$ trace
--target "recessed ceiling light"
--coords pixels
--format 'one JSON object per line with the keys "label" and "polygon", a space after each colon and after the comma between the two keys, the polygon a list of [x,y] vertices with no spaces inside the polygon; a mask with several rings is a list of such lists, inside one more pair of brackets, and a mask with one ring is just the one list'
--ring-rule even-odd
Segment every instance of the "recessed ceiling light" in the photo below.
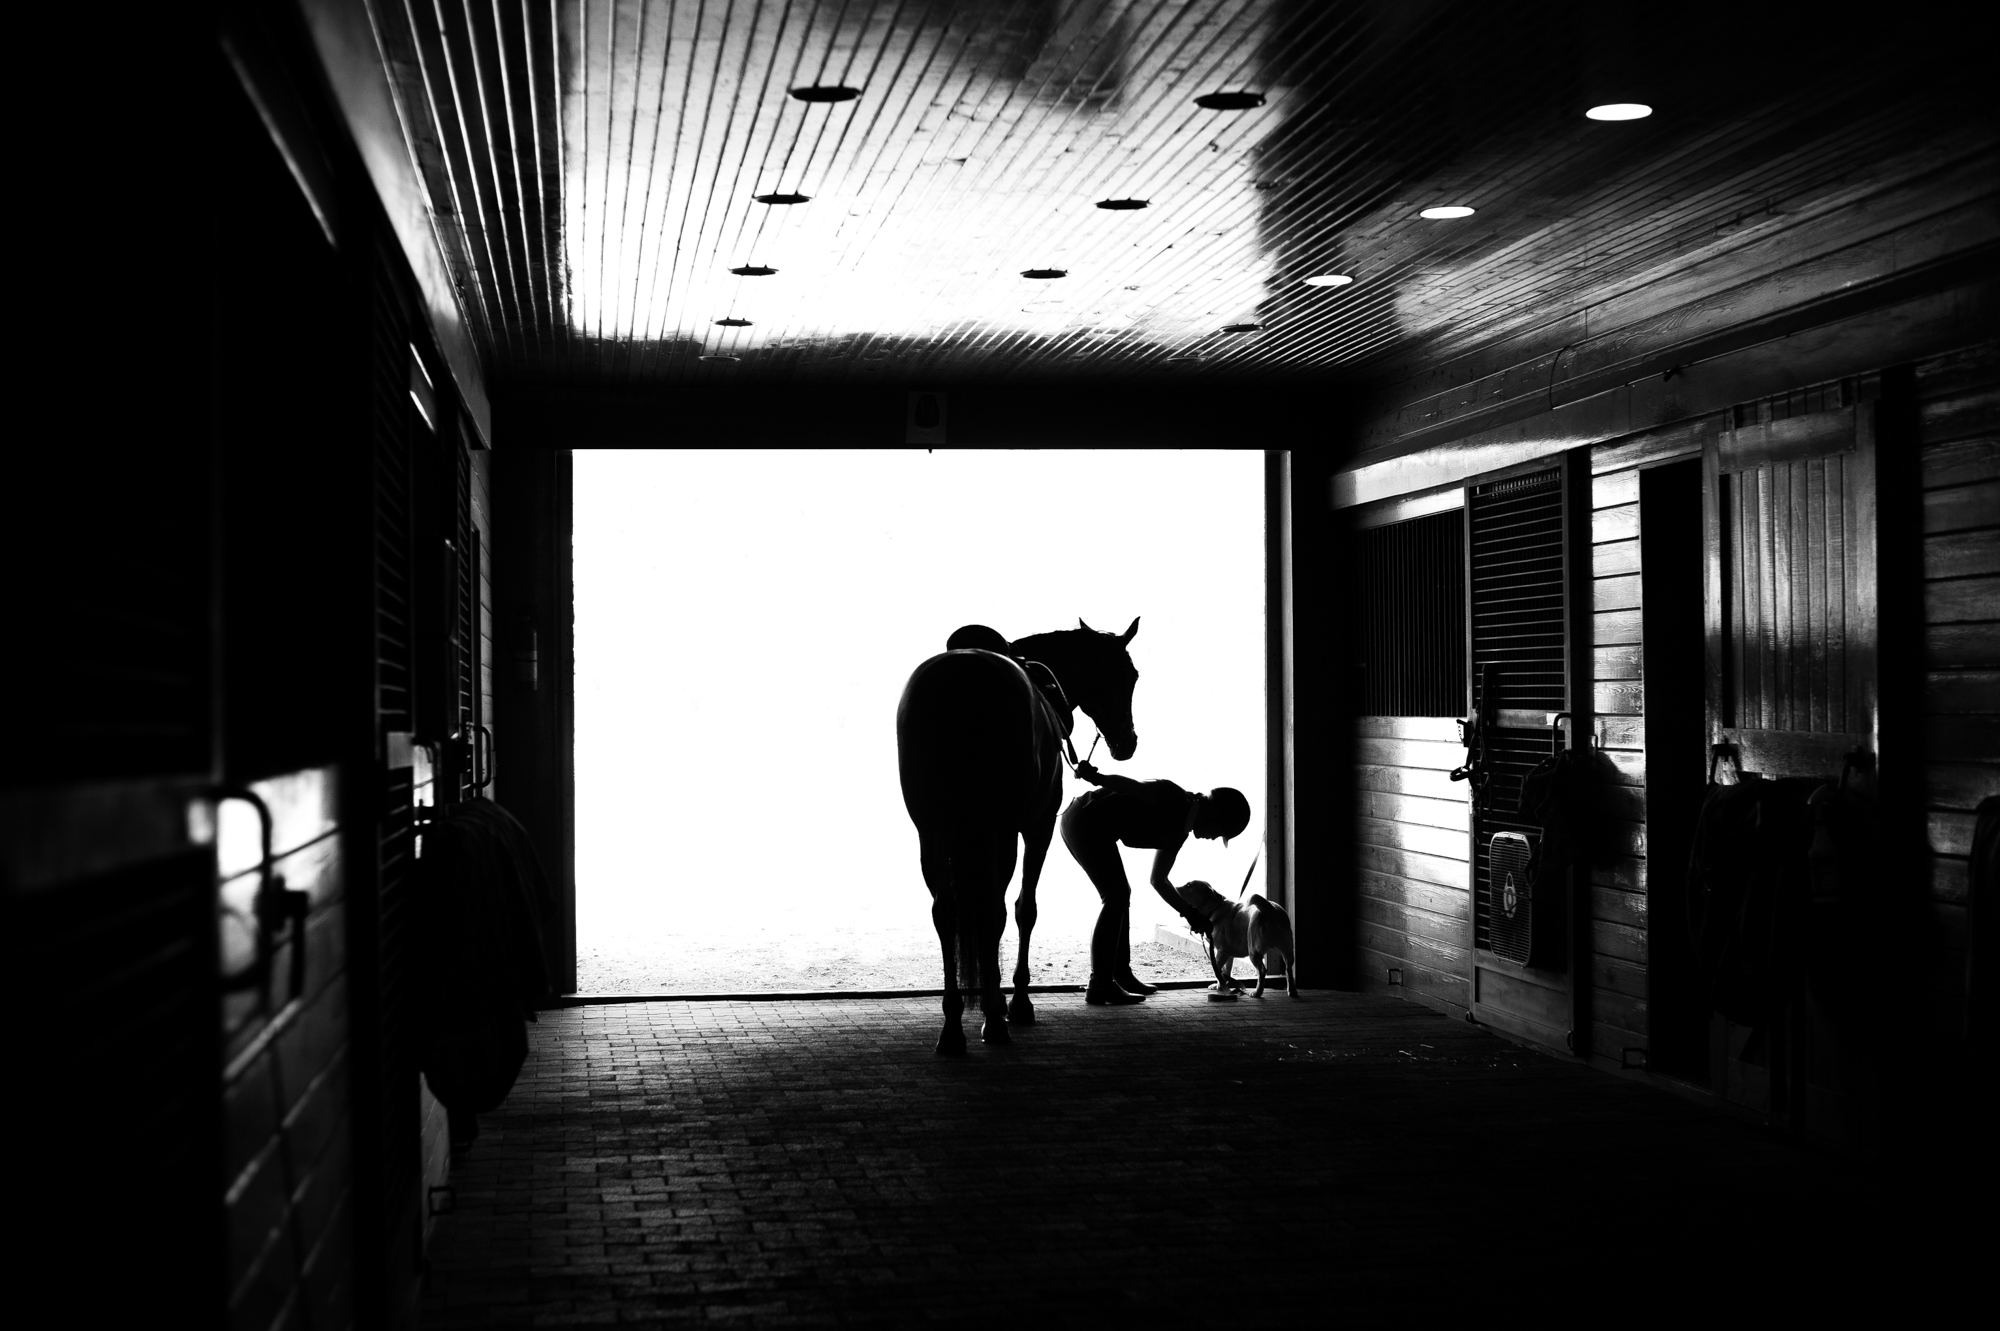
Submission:
{"label": "recessed ceiling light", "polygon": [[741,276],[764,276],[773,275],[778,271],[774,268],[760,265],[744,265],[729,269],[731,273]]}
{"label": "recessed ceiling light", "polygon": [[745,327],[752,326],[752,321],[743,318],[731,317],[725,317],[714,321],[715,325],[729,327]]}
{"label": "recessed ceiling light", "polygon": [[805,203],[810,201],[810,197],[799,193],[773,193],[754,196],[755,201],[769,205],[792,205]]}
{"label": "recessed ceiling light", "polygon": [[699,357],[700,361],[711,362],[736,363],[740,361],[740,357],[726,354],[704,354]]}
{"label": "recessed ceiling light", "polygon": [[1349,284],[1354,280],[1351,276],[1340,274],[1321,274],[1303,280],[1305,285],[1317,287],[1336,287]]}
{"label": "recessed ceiling light", "polygon": [[1109,210],[1133,210],[1146,208],[1150,205],[1148,200],[1129,198],[1099,200],[1096,204],[1097,208]]}
{"label": "recessed ceiling light", "polygon": [[1591,107],[1585,111],[1586,118],[1596,121],[1625,121],[1646,118],[1652,114],[1652,106],[1639,103],[1608,103]]}
{"label": "recessed ceiling light", "polygon": [[1194,99],[1196,104],[1207,109],[1224,110],[1235,110],[1250,109],[1263,106],[1267,99],[1260,93],[1245,91],[1219,91],[1199,96]]}
{"label": "recessed ceiling light", "polygon": [[1419,215],[1426,219],[1436,220],[1461,218],[1473,215],[1475,211],[1472,207],[1457,205],[1447,205],[1424,208]]}
{"label": "recessed ceiling light", "polygon": [[790,89],[790,96],[802,101],[817,103],[832,103],[852,100],[860,95],[859,89],[842,85],[809,85]]}
{"label": "recessed ceiling light", "polygon": [[1226,333],[1241,333],[1261,330],[1262,325],[1255,323],[1236,323],[1223,326],[1220,331]]}
{"label": "recessed ceiling light", "polygon": [[1061,278],[1067,276],[1067,270],[1048,268],[1034,268],[1036,269],[1023,270],[1021,274],[1024,278],[1045,280]]}

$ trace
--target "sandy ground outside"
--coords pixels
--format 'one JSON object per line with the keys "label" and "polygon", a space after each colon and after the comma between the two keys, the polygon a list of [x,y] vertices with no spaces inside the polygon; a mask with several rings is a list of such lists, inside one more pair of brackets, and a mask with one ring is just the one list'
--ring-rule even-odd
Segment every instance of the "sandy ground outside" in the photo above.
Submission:
{"label": "sandy ground outside", "polygon": [[[734,926],[726,939],[709,930],[679,941],[632,937],[584,942],[578,948],[578,986],[581,993],[696,993],[850,989],[937,988],[941,983],[941,962],[935,935],[922,917],[891,925],[818,925],[804,929],[784,921]],[[1038,927],[1030,946],[1033,984],[1082,984],[1089,976],[1087,935]],[[1153,926],[1134,923],[1133,970],[1144,981],[1210,979],[1205,959],[1152,942]],[[1003,967],[1011,977],[1017,934],[1010,923],[1002,945]]]}

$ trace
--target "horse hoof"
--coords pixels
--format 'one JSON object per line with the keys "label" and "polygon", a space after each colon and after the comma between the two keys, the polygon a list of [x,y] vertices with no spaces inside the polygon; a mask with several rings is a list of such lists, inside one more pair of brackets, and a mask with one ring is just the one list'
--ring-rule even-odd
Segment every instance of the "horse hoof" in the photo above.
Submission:
{"label": "horse hoof", "polygon": [[1008,1019],[1010,1023],[1023,1026],[1033,1025],[1035,1021],[1034,1008],[1028,996],[1024,994],[1014,996],[1008,1005]]}
{"label": "horse hoof", "polygon": [[941,1056],[963,1056],[967,1051],[967,1045],[963,1030],[955,1028],[944,1030],[940,1036],[935,1047],[935,1053]]}
{"label": "horse hoof", "polygon": [[986,1018],[982,1025],[982,1041],[989,1045],[1006,1045],[1012,1042],[1006,1021],[998,1016]]}

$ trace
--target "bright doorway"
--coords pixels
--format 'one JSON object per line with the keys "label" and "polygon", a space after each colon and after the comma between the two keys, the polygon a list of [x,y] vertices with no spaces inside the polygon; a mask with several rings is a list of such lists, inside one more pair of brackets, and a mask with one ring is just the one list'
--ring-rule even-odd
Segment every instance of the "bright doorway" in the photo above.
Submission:
{"label": "bright doorway", "polygon": [[[599,451],[575,454],[575,512],[578,975],[584,993],[936,987],[941,975],[915,837],[898,789],[893,715],[908,673],[963,623],[986,623],[1012,638],[1088,623],[1115,632],[1142,618],[1130,651],[1141,674],[1133,704],[1140,745],[1131,763],[1099,765],[1138,778],[1168,777],[1191,789],[1236,785],[1253,803],[1252,828],[1228,847],[1190,840],[1174,872],[1233,894],[1259,850],[1265,795],[1263,454],[1219,451],[798,452]],[[1057,837],[1041,883],[1033,960],[1036,983],[1081,982],[1098,898]],[[1152,853],[1128,850],[1135,968],[1143,978],[1194,978],[1206,970],[1193,956],[1154,944],[1155,926],[1180,924],[1146,885]],[[1079,713],[1078,749],[1088,748],[1094,727]]]}

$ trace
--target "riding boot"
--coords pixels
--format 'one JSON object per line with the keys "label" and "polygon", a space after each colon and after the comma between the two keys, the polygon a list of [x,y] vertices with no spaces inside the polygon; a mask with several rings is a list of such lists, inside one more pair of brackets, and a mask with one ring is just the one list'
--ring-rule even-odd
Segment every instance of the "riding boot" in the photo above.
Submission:
{"label": "riding boot", "polygon": [[1116,1006],[1136,1004],[1144,1001],[1143,996],[1127,992],[1115,982],[1093,974],[1086,989],[1085,1000],[1087,1004]]}
{"label": "riding boot", "polygon": [[1117,985],[1128,992],[1142,996],[1150,995],[1159,991],[1159,987],[1138,980],[1131,970],[1128,969],[1115,977]]}

